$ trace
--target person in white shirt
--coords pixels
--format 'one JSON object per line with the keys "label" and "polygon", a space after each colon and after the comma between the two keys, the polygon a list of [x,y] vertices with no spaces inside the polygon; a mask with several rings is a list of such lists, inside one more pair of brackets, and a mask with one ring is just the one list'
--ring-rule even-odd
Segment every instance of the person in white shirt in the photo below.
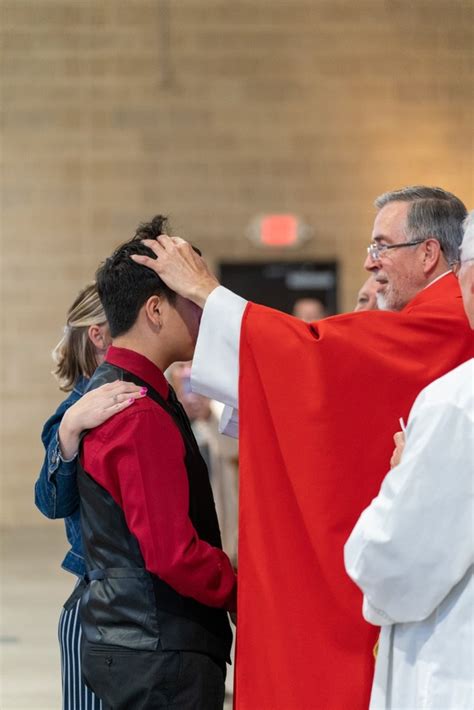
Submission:
{"label": "person in white shirt", "polygon": [[[419,395],[411,410],[406,433],[406,443],[399,463],[386,476],[379,494],[361,515],[345,547],[345,563],[347,572],[364,593],[363,614],[368,623],[382,626],[370,706],[371,710],[407,709],[471,710],[474,705],[474,360],[471,359],[429,385]],[[464,305],[470,324],[474,330],[474,210],[466,220],[460,260],[455,269],[460,282]]]}

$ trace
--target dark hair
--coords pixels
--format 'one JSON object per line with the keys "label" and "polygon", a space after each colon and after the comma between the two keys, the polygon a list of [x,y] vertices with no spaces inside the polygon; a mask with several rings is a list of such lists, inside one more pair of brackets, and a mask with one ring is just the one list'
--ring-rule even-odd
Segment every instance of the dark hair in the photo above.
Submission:
{"label": "dark hair", "polygon": [[176,294],[159,277],[155,272],[146,267],[136,263],[130,258],[132,254],[141,254],[156,258],[154,253],[141,242],[144,238],[153,239],[167,232],[167,218],[161,215],[157,215],[150,222],[139,225],[133,238],[118,247],[112,255],[99,268],[96,275],[97,289],[105,311],[112,339],[125,333],[135,324],[140,309],[147,300],[154,295],[162,295],[171,303],[175,302]]}
{"label": "dark hair", "polygon": [[149,239],[154,239],[163,234],[168,234],[170,229],[168,221],[168,218],[162,215],[157,215],[152,218],[152,221],[140,223],[137,228],[134,236],[131,241]]}
{"label": "dark hair", "polygon": [[425,239],[432,237],[437,239],[448,263],[456,262],[459,258],[459,249],[463,235],[462,224],[467,214],[466,208],[462,201],[453,194],[439,187],[417,186],[411,186],[382,194],[375,201],[376,208],[380,210],[389,202],[402,201],[411,203],[407,216],[407,240]]}

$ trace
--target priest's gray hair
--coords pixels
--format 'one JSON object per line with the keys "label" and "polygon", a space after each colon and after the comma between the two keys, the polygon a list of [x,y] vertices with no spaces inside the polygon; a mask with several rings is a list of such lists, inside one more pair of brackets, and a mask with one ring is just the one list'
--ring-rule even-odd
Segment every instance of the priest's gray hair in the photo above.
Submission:
{"label": "priest's gray hair", "polygon": [[406,233],[407,241],[431,238],[437,239],[447,262],[451,264],[459,260],[459,249],[463,236],[463,222],[467,214],[466,208],[462,201],[453,194],[439,187],[417,186],[410,186],[400,189],[384,193],[375,200],[375,207],[379,210],[389,203],[398,201],[411,203],[407,216],[407,228]]}
{"label": "priest's gray hair", "polygon": [[463,225],[464,229],[464,235],[461,248],[461,261],[464,261],[474,259],[474,209],[468,215],[464,221]]}

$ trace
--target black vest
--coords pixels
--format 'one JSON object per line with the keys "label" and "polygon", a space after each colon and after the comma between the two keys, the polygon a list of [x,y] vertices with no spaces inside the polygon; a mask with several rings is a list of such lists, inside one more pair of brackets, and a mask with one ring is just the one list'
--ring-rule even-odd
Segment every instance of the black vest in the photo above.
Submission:
{"label": "black vest", "polygon": [[[88,583],[82,596],[80,609],[83,632],[88,641],[95,644],[111,644],[139,650],[155,650],[160,643],[162,650],[188,650],[206,653],[220,660],[228,661],[232,637],[227,615],[224,610],[208,607],[188,597],[182,596],[158,577],[147,571],[136,537],[129,530],[122,510],[107,491],[95,481],[78,463],[78,486],[80,495],[81,523]],[[186,449],[185,463],[189,482],[189,516],[199,537],[213,546],[221,548],[220,533],[208,473],[184,411],[175,398],[172,407],[150,385],[131,373],[108,363],[102,363],[92,378],[88,389],[94,389],[108,381],[126,380],[148,388],[147,395],[172,416],[181,433]]]}

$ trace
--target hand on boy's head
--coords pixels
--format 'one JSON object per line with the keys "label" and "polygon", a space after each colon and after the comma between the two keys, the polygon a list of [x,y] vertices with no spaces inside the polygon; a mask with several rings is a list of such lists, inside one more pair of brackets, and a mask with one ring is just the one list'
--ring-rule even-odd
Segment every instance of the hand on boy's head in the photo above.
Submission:
{"label": "hand on boy's head", "polygon": [[162,235],[156,239],[147,239],[142,242],[155,254],[156,258],[143,255],[132,255],[131,257],[134,261],[151,269],[174,291],[202,308],[208,295],[220,284],[212,273],[204,260],[188,242],[178,237],[170,237],[166,235]]}

